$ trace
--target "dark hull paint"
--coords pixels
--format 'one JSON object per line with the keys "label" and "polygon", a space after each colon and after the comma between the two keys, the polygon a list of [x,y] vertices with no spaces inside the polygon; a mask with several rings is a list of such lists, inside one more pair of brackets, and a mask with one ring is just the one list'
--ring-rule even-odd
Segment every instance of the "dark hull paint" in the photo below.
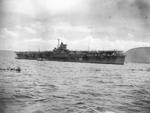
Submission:
{"label": "dark hull paint", "polygon": [[46,61],[55,61],[70,62],[74,62],[87,63],[91,63],[106,64],[114,64],[123,65],[125,60],[125,56],[115,56],[113,57],[98,58],[94,58],[82,59],[74,59],[66,57],[56,57],[42,58],[35,58],[29,57],[31,58],[27,57],[29,58],[23,57],[17,57],[17,59],[26,59],[31,60]]}
{"label": "dark hull paint", "polygon": [[16,54],[18,59],[26,59],[42,61],[42,60],[57,61],[74,62],[93,63],[110,64],[119,64],[123,65],[125,60],[125,55],[121,52],[123,51],[71,51],[67,49],[67,45],[62,43],[59,45],[58,43],[58,47],[53,49],[53,51],[35,51],[18,52],[16,52]]}

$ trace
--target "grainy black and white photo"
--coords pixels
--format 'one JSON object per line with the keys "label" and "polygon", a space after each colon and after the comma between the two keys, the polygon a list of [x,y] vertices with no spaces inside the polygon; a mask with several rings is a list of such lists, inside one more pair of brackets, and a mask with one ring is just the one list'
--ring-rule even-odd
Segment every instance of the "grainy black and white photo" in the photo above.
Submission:
{"label": "grainy black and white photo", "polygon": [[150,113],[150,0],[0,0],[0,113]]}

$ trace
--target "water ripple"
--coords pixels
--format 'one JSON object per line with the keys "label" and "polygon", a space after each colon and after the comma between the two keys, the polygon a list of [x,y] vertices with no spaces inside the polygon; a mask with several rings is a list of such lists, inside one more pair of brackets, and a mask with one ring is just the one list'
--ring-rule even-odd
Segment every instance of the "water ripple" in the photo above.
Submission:
{"label": "water ripple", "polygon": [[[43,61],[43,62],[31,60],[18,60],[13,58],[9,58],[5,57],[0,59],[1,60],[0,79],[0,113],[150,113],[150,77],[149,75],[150,65],[140,64],[126,64],[122,66],[116,65],[95,64],[73,63],[65,62]],[[21,69],[21,73],[17,73],[14,71],[5,71],[1,70],[2,69],[6,69],[9,67],[18,67],[18,65]]]}

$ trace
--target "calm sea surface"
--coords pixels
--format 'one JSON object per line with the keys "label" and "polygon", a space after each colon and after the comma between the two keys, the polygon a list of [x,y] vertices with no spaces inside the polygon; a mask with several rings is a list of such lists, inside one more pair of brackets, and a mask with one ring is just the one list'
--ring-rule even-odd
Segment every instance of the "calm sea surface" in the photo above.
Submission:
{"label": "calm sea surface", "polygon": [[[21,60],[15,59],[13,54],[3,52],[0,55],[0,113],[150,113],[150,64],[136,64],[114,65],[97,64],[79,63],[60,62],[48,61]],[[20,73],[14,70],[14,69],[18,67],[22,68]]]}

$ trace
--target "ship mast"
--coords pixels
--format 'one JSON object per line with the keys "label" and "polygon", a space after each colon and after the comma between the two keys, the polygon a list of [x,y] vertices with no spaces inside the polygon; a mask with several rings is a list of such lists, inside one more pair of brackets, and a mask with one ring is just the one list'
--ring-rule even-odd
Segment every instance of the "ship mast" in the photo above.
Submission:
{"label": "ship mast", "polygon": [[90,41],[88,41],[88,51],[90,51]]}
{"label": "ship mast", "polygon": [[59,41],[58,42],[57,48],[59,48],[60,43],[60,39],[56,39]]}

